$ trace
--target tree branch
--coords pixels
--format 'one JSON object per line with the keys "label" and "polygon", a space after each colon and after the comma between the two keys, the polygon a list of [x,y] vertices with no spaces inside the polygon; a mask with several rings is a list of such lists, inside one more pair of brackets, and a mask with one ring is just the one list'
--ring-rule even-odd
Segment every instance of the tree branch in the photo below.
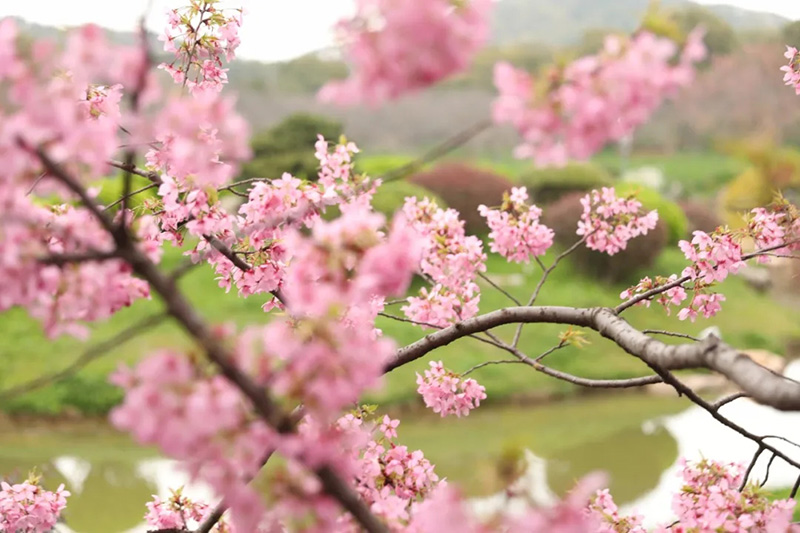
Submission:
{"label": "tree branch", "polygon": [[[172,278],[166,275],[137,247],[124,227],[118,229],[76,180],[51,160],[40,147],[33,150],[50,172],[74,192],[114,238],[120,257],[130,264],[133,270],[149,283],[151,288],[161,296],[168,312],[201,347],[223,376],[237,387],[248,399],[259,416],[280,433],[289,433],[295,430],[296,421],[282,410],[264,388],[260,387],[235,365],[225,347],[181,292]],[[336,499],[367,532],[388,533],[388,528],[371,511],[357,493],[328,466],[323,466],[314,470],[326,493]],[[20,138],[20,144],[31,150]]]}
{"label": "tree branch", "polygon": [[79,253],[57,254],[42,257],[37,261],[42,264],[61,266],[69,264],[98,261],[104,261],[119,258],[118,254],[114,251],[109,252],[95,251],[89,251],[84,253]]}
{"label": "tree branch", "polygon": [[[529,300],[526,306],[532,306],[536,301],[545,283],[549,276],[562,260],[575,251],[581,245],[586,241],[590,233],[579,240],[558,255],[550,266],[545,268],[541,260],[537,257],[536,259],[543,271],[542,275]],[[523,327],[521,322],[516,329],[512,343],[514,347],[518,346],[520,340]]]}
{"label": "tree branch", "polygon": [[607,308],[580,308],[545,306],[508,308],[475,317],[430,334],[416,342],[397,351],[394,356],[385,366],[387,372],[423,356],[432,350],[451,343],[460,338],[511,323],[556,323],[591,328],[646,363],[667,370],[706,368],[721,374],[737,385],[746,394],[756,401],[780,410],[800,410],[800,383],[773,372],[713,336],[708,337],[701,342],[672,345],[666,344],[641,332]]}
{"label": "tree branch", "polygon": [[440,158],[467,143],[476,136],[492,126],[492,121],[489,119],[484,119],[441,143],[422,155],[418,159],[394,169],[386,173],[380,177],[383,183],[401,179],[412,173],[416,172],[423,166],[428,163]]}

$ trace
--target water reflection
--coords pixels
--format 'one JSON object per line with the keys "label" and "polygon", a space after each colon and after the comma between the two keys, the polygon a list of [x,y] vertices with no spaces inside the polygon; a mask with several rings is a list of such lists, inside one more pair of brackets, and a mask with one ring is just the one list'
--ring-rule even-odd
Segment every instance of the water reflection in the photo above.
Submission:
{"label": "water reflection", "polygon": [[[470,482],[479,470],[485,474],[491,467],[485,456],[486,423],[495,422],[519,439],[525,435],[512,432],[514,416],[536,425],[534,431],[554,433],[557,445],[530,437],[519,442],[525,447],[528,466],[523,481],[532,498],[543,505],[553,502],[588,472],[601,469],[610,473],[612,492],[624,511],[636,509],[645,514],[650,525],[671,519],[671,496],[680,486],[676,458],[698,459],[705,457],[726,461],[749,461],[756,448],[754,444],[713,420],[705,411],[693,406],[676,414],[652,418],[604,432],[601,410],[611,411],[623,404],[640,406],[647,398],[632,396],[600,409],[596,399],[587,399],[579,406],[590,420],[576,416],[577,405],[550,405],[542,408],[508,407],[491,411],[486,421],[477,416],[459,420],[456,426],[406,420],[408,436],[438,439],[440,431],[451,432],[442,450],[448,454],[439,460],[431,454],[440,474],[456,482]],[[156,457],[131,456],[131,450],[99,438],[88,447],[84,437],[77,446],[58,433],[40,451],[33,442],[17,448],[18,454],[0,437],[0,474],[21,480],[33,466],[43,473],[49,487],[64,483],[72,493],[65,517],[68,526],[58,530],[67,533],[138,533],[146,530],[142,524],[145,503],[155,494],[167,497],[169,489],[188,484],[187,476],[173,462]],[[800,443],[800,413],[784,413],[741,399],[722,408],[726,416],[754,433],[778,435]],[[783,488],[793,485],[798,473],[782,460],[774,460],[766,487]],[[502,503],[504,497],[499,491],[496,495],[474,499],[477,510],[488,511]],[[188,496],[215,501],[206,487],[187,486]],[[774,445],[791,456],[800,457],[800,449],[775,439]],[[761,479],[770,456],[763,454],[754,471],[754,477]],[[796,379],[800,374],[799,361],[789,366],[786,373]],[[55,444],[62,455],[53,458],[46,455]],[[559,427],[545,425],[546,420],[557,420]],[[37,442],[44,443],[48,437],[42,435]]]}
{"label": "water reflection", "polygon": [[[718,461],[749,463],[757,449],[756,444],[716,421],[704,409],[694,406],[678,414],[656,418],[643,424],[642,433],[657,437],[637,442],[638,433],[626,430],[598,443],[565,450],[563,460],[556,457],[545,460],[529,450],[526,456],[528,468],[521,481],[532,500],[541,504],[550,503],[584,473],[597,469],[606,470],[611,476],[611,490],[624,513],[634,511],[644,514],[646,527],[672,521],[671,498],[682,485],[679,475],[680,465],[675,460],[655,470],[660,473],[656,482],[649,478],[654,465],[665,457],[665,443],[670,441],[676,444],[676,456],[692,461],[710,457]],[[763,406],[746,399],[740,399],[722,408],[722,413],[731,421],[758,435],[771,435],[800,444],[800,413],[787,413]],[[778,458],[772,462],[765,489],[780,489],[791,487],[797,479],[799,472],[783,460]],[[492,497],[475,499],[476,510],[486,513],[505,503],[504,495],[499,493]],[[800,459],[800,446],[772,437],[768,442],[788,456]],[[750,479],[761,481],[766,478],[766,467],[772,457],[765,452],[758,458]],[[800,380],[800,361],[790,363],[783,375]]]}

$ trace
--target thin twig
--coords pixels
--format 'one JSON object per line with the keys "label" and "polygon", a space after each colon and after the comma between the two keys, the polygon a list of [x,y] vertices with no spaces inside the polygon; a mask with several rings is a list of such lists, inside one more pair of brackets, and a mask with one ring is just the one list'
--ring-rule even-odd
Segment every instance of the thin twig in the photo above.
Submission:
{"label": "thin twig", "polygon": [[794,499],[795,499],[797,493],[799,488],[800,488],[800,475],[798,475],[798,477],[790,492],[789,498]]}
{"label": "thin twig", "polygon": [[478,276],[480,277],[490,285],[508,298],[514,303],[518,306],[522,305],[520,301],[492,280],[488,276],[481,272],[478,272]]}
{"label": "thin twig", "polygon": [[160,185],[162,182],[159,172],[142,170],[132,163],[128,164],[125,162],[114,160],[109,160],[107,163],[111,166],[147,179],[155,184]]}
{"label": "thin twig", "polygon": [[465,144],[482,132],[492,126],[492,121],[488,119],[484,119],[446,140],[425,153],[417,159],[407,164],[403,165],[388,172],[381,176],[382,183],[385,183],[403,178],[417,171],[426,164],[440,158]]}
{"label": "thin twig", "polygon": [[744,489],[746,485],[750,475],[757,461],[760,456],[765,450],[764,446],[760,444],[747,468],[738,489],[740,493]]}
{"label": "thin twig", "polygon": [[141,188],[131,192],[126,196],[121,197],[105,207],[104,209],[108,210],[125,201],[139,194],[151,189],[158,187],[158,184],[152,183]]}
{"label": "thin twig", "polygon": [[700,342],[700,339],[691,335],[677,332],[673,332],[665,330],[646,329],[641,331],[642,333],[649,334],[655,334],[675,337],[688,339],[696,342]]}
{"label": "thin twig", "polygon": [[110,338],[91,347],[70,365],[63,369],[34,379],[22,384],[0,392],[0,403],[44,387],[72,376],[95,360],[126,343],[151,328],[163,323],[166,313],[160,313],[146,318],[129,327]]}
{"label": "thin twig", "polygon": [[762,488],[765,486],[769,478],[770,473],[772,464],[776,457],[777,456],[773,453],[770,458],[766,467],[764,479],[762,481],[759,486]]}
{"label": "thin twig", "polygon": [[[379,312],[377,315],[397,321],[411,324],[422,327],[428,327],[436,329],[443,329],[439,326],[431,323],[417,321],[383,312]],[[468,337],[493,346],[498,348],[502,348],[502,345],[490,339],[483,338],[477,335],[466,335]]]}
{"label": "thin twig", "polygon": [[722,398],[712,404],[711,404],[714,410],[717,411],[722,407],[738,399],[748,397],[747,393],[741,392],[737,392]]}
{"label": "thin twig", "polygon": [[523,362],[517,359],[512,359],[510,360],[497,360],[489,361],[477,364],[461,374],[462,377],[466,376],[479,369],[490,365],[507,364],[522,364]]}
{"label": "thin twig", "polygon": [[[581,245],[585,242],[589,235],[586,235],[558,255],[550,266],[546,267],[539,257],[536,257],[536,261],[542,269],[543,273],[532,294],[528,301],[527,306],[529,307],[534,305],[545,283],[549,276],[562,260],[571,254]],[[517,326],[511,346],[517,347],[519,343],[524,325],[521,323]]]}

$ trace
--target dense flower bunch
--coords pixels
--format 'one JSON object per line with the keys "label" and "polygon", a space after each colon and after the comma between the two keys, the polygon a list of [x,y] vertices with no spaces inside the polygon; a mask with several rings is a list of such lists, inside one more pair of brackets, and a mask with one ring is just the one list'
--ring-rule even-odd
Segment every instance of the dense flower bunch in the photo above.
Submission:
{"label": "dense flower bunch", "polygon": [[433,285],[430,289],[423,287],[418,297],[411,297],[403,310],[408,318],[420,323],[444,327],[456,321],[469,318],[477,314],[480,295],[475,279],[478,273],[486,271],[485,263],[486,259],[481,240],[474,236],[465,234],[464,222],[459,220],[457,211],[451,209],[443,210],[427,198],[421,201],[412,197],[406,199],[403,212],[412,225],[426,240],[420,268],[423,275],[430,279]]}
{"label": "dense flower bunch", "polygon": [[599,191],[594,190],[582,199],[583,213],[578,224],[577,234],[585,238],[587,248],[613,255],[627,247],[627,242],[635,237],[646,234],[655,227],[658,221],[658,215],[655,210],[643,215],[641,203],[633,197],[617,197],[614,188],[603,188]]}
{"label": "dense flower bunch", "polygon": [[789,60],[788,64],[779,69],[785,73],[783,79],[786,85],[794,87],[796,94],[800,95],[800,53],[796,47],[787,46],[787,50],[784,55],[785,58]]}
{"label": "dense flower bunch", "polygon": [[52,531],[58,520],[60,513],[66,506],[66,500],[71,494],[64,489],[64,484],[60,485],[55,492],[48,491],[41,487],[37,480],[29,480],[22,483],[11,485],[5,482],[0,482],[0,531],[10,533],[46,533]]}
{"label": "dense flower bunch", "polygon": [[667,97],[674,95],[679,88],[687,86],[693,80],[693,65],[705,57],[702,31],[697,30],[690,34],[682,50],[671,40],[643,30],[629,39],[609,35],[600,54],[579,59],[562,68],[556,68],[538,80],[502,61],[495,66],[494,83],[500,93],[492,108],[495,123],[514,125],[524,141],[514,152],[518,158],[533,158],[538,165],[561,165],[572,159],[585,160],[609,142],[621,140],[646,121]]}
{"label": "dense flower bunch", "polygon": [[375,514],[383,518],[393,531],[405,531],[417,505],[439,486],[440,481],[431,464],[420,450],[411,451],[405,446],[397,443],[397,428],[400,422],[387,416],[376,418],[371,413],[374,409],[363,408],[358,412],[347,414],[337,422],[338,428],[350,435],[350,442],[360,442],[361,446],[350,449],[355,468],[356,488]]}
{"label": "dense flower bunch", "polygon": [[349,79],[331,82],[320,90],[319,96],[322,100],[348,105],[363,102],[374,105],[396,98],[406,93],[423,88],[467,68],[472,58],[488,39],[488,14],[492,6],[492,0],[357,0],[355,17],[340,21],[337,27],[344,49],[344,54],[352,66]]}
{"label": "dense flower bunch", "polygon": [[446,370],[441,361],[433,361],[429,363],[430,369],[424,371],[424,375],[417,374],[418,393],[422,396],[426,406],[443,417],[453,414],[459,417],[468,415],[470,410],[480,406],[480,401],[486,399],[485,388],[477,383],[474,379],[463,379],[458,375]]}
{"label": "dense flower bunch", "polygon": [[155,141],[155,147],[146,153],[148,169],[162,172],[172,178],[180,187],[219,187],[229,182],[238,173],[238,163],[249,158],[251,154],[248,142],[250,133],[247,123],[235,110],[233,99],[208,90],[198,90],[192,95],[181,94],[171,97],[154,117],[140,127],[138,133],[142,140]]}
{"label": "dense flower bunch", "polygon": [[[152,501],[146,504],[147,510],[145,517],[145,523],[153,529],[193,530],[206,519],[212,510],[207,503],[193,501],[181,493],[183,492],[179,489],[174,491],[165,501],[155,495]],[[227,524],[227,519],[224,515],[210,531],[214,533],[234,533],[233,528]]]}
{"label": "dense flower bunch", "polygon": [[190,92],[207,89],[220,92],[223,84],[227,83],[227,69],[222,69],[222,56],[229,62],[234,59],[236,49],[240,43],[238,33],[242,23],[242,9],[234,9],[230,15],[218,8],[219,0],[190,0],[189,6],[168,11],[169,22],[161,39],[165,41],[164,50],[176,56],[170,64],[164,63],[158,67],[167,71],[176,83],[185,85]]}
{"label": "dense flower bunch", "polygon": [[49,208],[33,204],[29,198],[12,194],[1,204],[4,212],[0,215],[4,228],[0,238],[0,312],[15,306],[24,307],[31,316],[40,321],[49,337],[68,334],[84,339],[90,331],[81,323],[104,320],[122,308],[130,305],[137,299],[149,297],[149,289],[146,283],[134,277],[130,265],[119,259],[88,261],[79,264],[47,264],[43,259],[71,254],[110,251],[113,247],[113,241],[87,209],[58,204]]}
{"label": "dense flower bunch", "polygon": [[506,192],[501,209],[491,209],[483,205],[479,206],[479,213],[487,219],[487,223],[491,231],[489,235],[491,240],[490,247],[491,251],[498,253],[510,261],[519,262],[529,262],[531,257],[537,257],[544,254],[553,244],[554,232],[538,221],[542,213],[541,209],[534,205],[527,205],[528,195],[526,187],[516,187],[511,190],[510,195]]}
{"label": "dense flower bunch", "polygon": [[[629,299],[653,290],[655,299],[669,314],[671,306],[680,306],[687,298],[687,289],[694,292],[688,305],[679,311],[678,316],[681,320],[689,319],[694,322],[701,314],[704,318],[714,317],[721,309],[721,302],[725,301],[725,296],[710,289],[715,285],[746,266],[741,242],[749,238],[755,247],[756,260],[763,263],[768,262],[774,254],[786,254],[798,249],[797,239],[800,234],[800,216],[796,208],[782,197],[766,208],[754,208],[745,218],[746,225],[742,230],[732,231],[726,228],[721,228],[710,234],[696,230],[691,241],[681,240],[678,245],[690,263],[683,271],[680,278],[674,274],[669,277],[644,278],[636,285],[624,291],[620,295],[622,299]],[[637,302],[649,307],[651,299],[647,298]],[[669,289],[657,290],[668,285]]]}
{"label": "dense flower bunch", "polygon": [[232,504],[234,525],[241,531],[254,531],[264,514],[263,503],[247,481],[258,472],[267,450],[275,450],[309,470],[330,463],[346,471],[348,466],[339,464],[342,440],[326,428],[333,424],[343,408],[356,402],[364,390],[378,385],[385,361],[395,352],[393,342],[374,335],[374,315],[348,312],[363,307],[373,310],[372,299],[404,294],[420,259],[421,245],[418,234],[399,215],[387,233],[381,231],[385,217],[357,205],[332,222],[317,221],[309,235],[293,230],[283,237],[293,261],[287,268],[285,294],[289,317],[243,331],[232,343],[232,360],[256,384],[267,388],[283,403],[303,405],[309,421],[305,433],[279,435],[259,418],[252,419],[240,390],[220,375],[207,375],[203,368],[182,354],[170,351],[159,352],[140,363],[134,371],[122,370],[115,375],[115,382],[127,390],[124,403],[111,414],[116,427],[132,432],[141,443],[157,444],[166,455],[181,460],[195,478],[205,481]]}
{"label": "dense flower bunch", "polygon": [[[703,459],[697,463],[691,464],[683,460],[680,474],[683,481],[682,489],[674,495],[672,508],[676,516],[675,522],[667,526],[661,526],[655,531],[700,532],[723,531],[737,532],[784,533],[800,531],[800,526],[791,523],[795,502],[791,499],[771,501],[767,496],[759,492],[755,485],[750,484],[740,491],[746,468],[740,464],[727,464]],[[643,533],[647,531],[642,525],[642,515],[621,517],[607,489],[598,492],[589,509],[589,515],[601,524],[597,533]]]}

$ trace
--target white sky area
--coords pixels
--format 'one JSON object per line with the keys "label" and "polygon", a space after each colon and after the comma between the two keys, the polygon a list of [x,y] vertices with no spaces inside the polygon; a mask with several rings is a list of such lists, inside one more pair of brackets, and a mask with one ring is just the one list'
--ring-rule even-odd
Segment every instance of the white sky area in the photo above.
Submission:
{"label": "white sky area", "polygon": [[[332,44],[333,38],[332,27],[338,19],[349,14],[353,9],[353,0],[227,0],[222,4],[231,7],[245,6],[246,12],[241,34],[242,43],[237,54],[242,58],[269,61],[289,59]],[[164,28],[166,18],[164,14],[167,9],[183,5],[183,0],[0,0],[0,16],[16,16],[39,24],[58,27],[75,26],[90,22],[115,30],[128,31],[135,29],[138,19],[150,3],[148,28],[158,33]],[[730,4],[745,8],[776,13],[791,19],[800,19],[800,0],[697,0],[703,4]],[[601,2],[613,2],[616,0],[597,0]]]}

